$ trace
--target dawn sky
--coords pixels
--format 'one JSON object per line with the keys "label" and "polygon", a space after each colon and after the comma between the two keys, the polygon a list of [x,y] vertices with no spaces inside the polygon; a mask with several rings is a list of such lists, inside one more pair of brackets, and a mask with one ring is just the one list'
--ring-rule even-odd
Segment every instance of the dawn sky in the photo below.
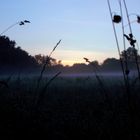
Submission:
{"label": "dawn sky", "polygon": [[[48,55],[52,49],[57,42],[61,39],[63,40],[54,53],[52,57],[62,61],[62,63],[71,65],[73,63],[79,63],[84,62],[82,57],[86,57],[92,60],[97,60],[101,62],[108,57],[114,57],[118,58],[118,55],[112,27],[111,21],[107,4],[107,0],[1,0],[0,8],[1,10],[0,15],[1,19],[0,26],[0,32],[1,32],[13,23],[26,19],[31,21],[31,24],[23,26],[16,26],[12,28],[4,34],[10,37],[10,39],[15,40],[18,46],[27,51],[30,55],[41,54]],[[140,14],[140,0],[126,0],[128,7],[129,13],[133,13]],[[140,30],[140,24],[134,23],[132,25],[134,34],[139,42]],[[119,14],[119,5],[117,0],[111,0],[112,10],[118,14]],[[121,28],[121,24],[116,26],[118,34],[120,34]],[[137,18],[134,16],[130,16],[131,22]],[[127,30],[128,29],[126,26],[125,30],[129,33]],[[124,22],[127,24],[127,21]]]}

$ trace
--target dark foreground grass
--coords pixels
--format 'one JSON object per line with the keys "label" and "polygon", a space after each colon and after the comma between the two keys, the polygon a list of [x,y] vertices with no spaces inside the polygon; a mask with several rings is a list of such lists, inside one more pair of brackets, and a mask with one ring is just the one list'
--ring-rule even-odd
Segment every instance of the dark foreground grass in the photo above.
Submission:
{"label": "dark foreground grass", "polygon": [[104,84],[106,88],[106,94],[103,93],[95,78],[88,77],[84,78],[64,78],[60,77],[54,81],[49,86],[43,95],[39,100],[37,104],[34,102],[37,96],[45,84],[48,78],[44,78],[38,91],[36,90],[37,78],[16,78],[9,81],[9,88],[2,86],[0,88],[0,130],[0,135],[4,134],[9,137],[19,134],[22,136],[29,135],[33,137],[37,135],[41,137],[42,135],[47,139],[55,140],[56,139],[61,139],[70,140],[75,138],[78,139],[93,139],[97,140],[106,139],[110,140],[127,139],[127,140],[132,139],[140,139],[140,86],[135,84],[134,87],[131,87],[131,111],[128,104],[127,95],[124,88],[123,83],[120,79],[113,78],[104,79]]}

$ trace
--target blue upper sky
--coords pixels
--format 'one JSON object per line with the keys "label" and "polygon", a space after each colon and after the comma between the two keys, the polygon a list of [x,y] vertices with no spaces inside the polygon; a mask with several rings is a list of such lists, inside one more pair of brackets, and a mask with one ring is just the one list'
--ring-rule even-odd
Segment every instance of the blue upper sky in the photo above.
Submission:
{"label": "blue upper sky", "polygon": [[[23,26],[15,26],[5,33],[11,39],[16,41],[18,46],[20,46],[27,51],[32,55],[41,53],[47,55],[60,38],[62,42],[53,55],[57,59],[61,60],[65,64],[70,64],[83,61],[83,57],[87,57],[93,60],[97,59],[100,63],[107,57],[118,57],[111,21],[107,4],[107,0],[44,0],[1,0],[0,8],[1,10],[0,15],[1,19],[0,26],[0,32],[1,32],[13,23],[26,19],[31,21],[31,24]],[[129,13],[135,13],[140,14],[140,7],[139,9],[140,1],[138,0],[126,0],[127,6],[128,4]],[[119,5],[117,0],[110,0],[113,12],[119,13]],[[135,36],[139,39],[139,35],[140,25],[135,24],[132,25]],[[121,25],[116,26],[119,36],[121,29]],[[132,21],[137,18],[134,16],[130,16]],[[127,27],[126,28],[126,32],[128,32]],[[121,37],[119,37],[120,41],[121,43]]]}

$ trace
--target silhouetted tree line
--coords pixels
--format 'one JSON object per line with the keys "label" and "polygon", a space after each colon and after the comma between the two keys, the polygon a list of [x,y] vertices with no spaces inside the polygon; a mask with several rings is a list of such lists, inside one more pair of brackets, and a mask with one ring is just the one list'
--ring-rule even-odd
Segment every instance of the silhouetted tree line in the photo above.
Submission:
{"label": "silhouetted tree line", "polygon": [[[29,55],[27,52],[19,47],[16,47],[16,42],[9,39],[9,37],[4,36],[0,36],[0,72],[15,72],[13,71],[22,72],[26,72],[33,71],[35,72],[40,71],[44,63],[46,62],[47,56],[39,54],[34,56]],[[60,71],[66,73],[73,73],[88,72],[92,72],[96,71],[100,72],[117,71],[121,71],[120,62],[120,60],[115,58],[108,58],[101,64],[99,64],[97,60],[91,62],[87,64],[83,63],[77,63],[72,65],[74,66],[63,66],[60,59],[58,62],[56,59],[52,58],[50,58],[47,65],[46,71],[49,72],[56,72]],[[129,47],[126,51],[122,51],[121,56],[122,59],[125,64],[126,58],[126,54],[127,56],[127,62],[130,69],[135,69],[135,60],[134,51],[138,52],[137,51],[135,48],[133,48]],[[138,54],[138,61],[140,60],[140,56]]]}
{"label": "silhouetted tree line", "polygon": [[9,39],[9,37],[4,36],[0,36],[0,71],[3,72],[3,71],[6,72],[23,71],[32,69],[37,67],[38,65],[36,61],[33,56],[30,55],[25,51],[18,46],[17,48],[16,46],[16,42]]}

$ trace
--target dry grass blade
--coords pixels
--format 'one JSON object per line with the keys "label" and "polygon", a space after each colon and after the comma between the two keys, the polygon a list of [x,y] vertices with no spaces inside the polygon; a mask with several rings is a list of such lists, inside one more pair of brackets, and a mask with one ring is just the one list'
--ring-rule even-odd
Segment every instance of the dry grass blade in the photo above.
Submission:
{"label": "dry grass blade", "polygon": [[[129,42],[132,47],[135,48],[135,46],[136,40],[132,38],[134,38],[133,34],[130,20],[129,13],[126,2],[127,1],[123,0],[123,2],[124,4],[127,17],[129,29],[130,31],[129,37],[125,35],[125,36]],[[139,81],[140,81],[140,69],[138,61],[138,56],[136,52],[134,50],[135,61],[137,69]],[[138,16],[138,20],[139,22],[139,18]]]}
{"label": "dry grass blade", "polygon": [[121,67],[124,79],[125,84],[126,82],[125,69],[124,68],[123,61],[122,61],[120,47],[118,37],[115,25],[115,22],[113,22],[112,18],[113,20],[112,13],[113,13],[111,8],[110,1],[111,0],[107,0],[109,11],[111,19],[113,29],[115,38],[118,51],[120,62]]}
{"label": "dry grass blade", "polygon": [[57,47],[61,42],[61,38],[56,45],[54,47],[49,56],[49,59],[50,57]]}
{"label": "dry grass blade", "polygon": [[38,106],[41,102],[43,98],[44,100],[44,96],[46,92],[47,87],[61,74],[61,72],[59,72],[53,76],[46,84],[40,93],[38,98],[37,100],[37,104]]}
{"label": "dry grass blade", "polygon": [[84,58],[86,57],[83,58],[86,62],[91,63],[88,58]]}
{"label": "dry grass blade", "polygon": [[97,72],[98,72],[98,67],[97,69],[96,65],[93,64],[89,59],[84,57],[83,59],[87,62],[92,66],[94,71],[93,71],[95,75],[97,81],[99,85],[100,91],[103,95],[104,96],[104,100],[107,104],[108,103],[109,106],[112,111],[112,109],[111,102],[109,98],[108,93],[109,92],[105,86],[103,80],[104,79],[101,79]]}
{"label": "dry grass blade", "polygon": [[60,72],[59,72],[53,76],[46,84],[43,90],[41,91],[45,92],[47,88],[52,82],[53,81],[62,73]]}
{"label": "dry grass blade", "polygon": [[102,92],[106,93],[106,91],[104,85],[102,81],[97,73],[98,69],[97,68],[89,59],[84,57],[83,59],[91,65],[92,65],[92,66],[94,69],[94,73],[97,80],[101,88]]}
{"label": "dry grass blade", "polygon": [[43,76],[43,74],[45,70],[45,69],[49,62],[52,54],[61,42],[61,40],[59,40],[57,44],[56,44],[51,52],[47,58],[46,56],[46,62],[44,64],[39,77],[38,79],[37,86],[37,90],[39,88],[40,82]]}

